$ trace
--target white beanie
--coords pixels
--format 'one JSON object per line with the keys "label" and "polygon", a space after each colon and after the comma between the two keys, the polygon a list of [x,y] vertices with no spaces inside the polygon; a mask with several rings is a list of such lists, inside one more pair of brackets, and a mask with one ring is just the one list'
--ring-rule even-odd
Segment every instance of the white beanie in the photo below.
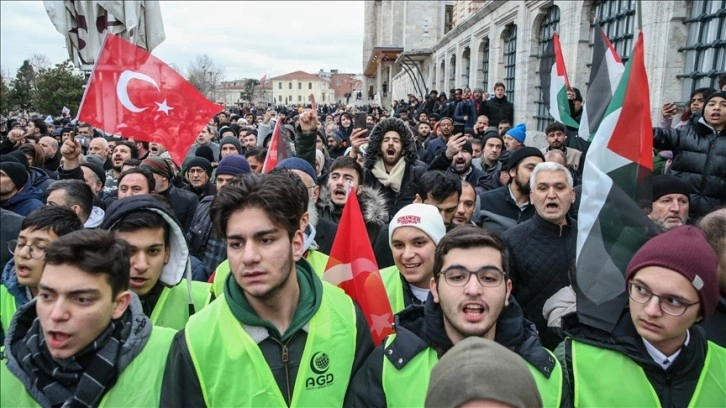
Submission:
{"label": "white beanie", "polygon": [[426,233],[431,239],[437,245],[446,233],[446,228],[444,224],[438,208],[432,205],[419,203],[413,203],[404,207],[396,213],[390,222],[389,227],[389,246],[392,246],[392,237],[393,233],[397,228],[404,227],[414,227]]}

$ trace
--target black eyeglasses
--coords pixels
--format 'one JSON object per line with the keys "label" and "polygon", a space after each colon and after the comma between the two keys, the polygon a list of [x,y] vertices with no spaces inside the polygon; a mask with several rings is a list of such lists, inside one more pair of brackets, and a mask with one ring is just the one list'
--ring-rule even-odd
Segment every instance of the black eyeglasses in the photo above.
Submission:
{"label": "black eyeglasses", "polygon": [[8,249],[10,253],[15,255],[16,253],[26,247],[29,247],[29,252],[31,257],[35,259],[39,259],[43,257],[45,252],[46,248],[35,244],[22,243],[17,240],[9,240],[8,243]]}
{"label": "black eyeglasses", "polygon": [[630,281],[628,285],[629,293],[629,297],[634,301],[641,304],[648,304],[654,296],[658,298],[659,305],[662,311],[667,314],[673,316],[680,316],[684,314],[688,308],[701,302],[688,303],[686,300],[670,295],[662,295],[653,293],[647,286],[638,282]]}
{"label": "black eyeglasses", "polygon": [[472,275],[475,275],[480,285],[484,287],[497,287],[501,285],[506,275],[505,272],[494,267],[486,267],[476,271],[470,271],[464,268],[453,266],[441,272],[448,284],[454,287],[462,287],[468,284]]}

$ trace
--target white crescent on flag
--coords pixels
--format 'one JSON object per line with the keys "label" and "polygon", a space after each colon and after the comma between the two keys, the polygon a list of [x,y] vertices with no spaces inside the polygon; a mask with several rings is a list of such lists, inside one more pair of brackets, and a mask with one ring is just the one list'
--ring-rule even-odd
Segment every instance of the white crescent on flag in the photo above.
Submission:
{"label": "white crescent on flag", "polygon": [[128,94],[128,82],[133,79],[141,80],[153,84],[158,91],[160,88],[154,79],[145,74],[129,70],[125,70],[120,74],[116,89],[117,96],[122,105],[128,110],[135,113],[141,112],[147,109],[147,107],[140,108],[134,105],[130,100]]}

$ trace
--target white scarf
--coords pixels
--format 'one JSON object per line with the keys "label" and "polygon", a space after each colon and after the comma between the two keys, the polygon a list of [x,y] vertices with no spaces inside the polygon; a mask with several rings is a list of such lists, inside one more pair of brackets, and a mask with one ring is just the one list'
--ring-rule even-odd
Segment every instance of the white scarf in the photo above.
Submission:
{"label": "white scarf", "polygon": [[378,158],[372,170],[373,175],[380,181],[382,185],[389,188],[397,193],[400,192],[402,181],[405,171],[406,164],[404,158],[401,158],[391,170],[390,172],[387,172],[382,158]]}

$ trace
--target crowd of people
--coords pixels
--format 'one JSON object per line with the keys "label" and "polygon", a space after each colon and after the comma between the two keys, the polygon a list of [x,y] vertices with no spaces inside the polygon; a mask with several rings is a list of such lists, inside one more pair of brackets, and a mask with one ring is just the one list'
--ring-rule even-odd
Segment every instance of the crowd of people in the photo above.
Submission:
{"label": "crowd of people", "polygon": [[[122,138],[63,117],[49,124],[41,118],[12,115],[0,125],[0,178],[1,236],[0,335],[4,349],[0,363],[2,406],[84,407],[89,406],[465,406],[481,401],[508,406],[726,406],[726,79],[722,76],[719,89],[697,88],[683,113],[672,103],[662,107],[662,123],[653,129],[655,175],[651,178],[652,199],[639,205],[660,233],[642,246],[628,264],[624,283],[629,302],[610,333],[578,321],[575,261],[582,175],[589,145],[573,129],[555,121],[545,129],[547,148],[528,147],[526,125],[514,121],[516,107],[506,99],[505,84],[497,83],[492,96],[479,89],[464,88],[396,101],[393,107],[328,105],[313,108],[276,106],[243,108],[239,113],[221,112],[202,127],[181,164],[172,160],[161,139],[145,141]],[[325,271],[349,194],[356,194],[375,261],[395,318],[394,333],[375,346],[371,332],[378,323],[343,291],[325,281]],[[262,173],[277,123],[286,158]],[[582,113],[583,95],[575,88],[568,91],[571,115],[578,122]]]}

